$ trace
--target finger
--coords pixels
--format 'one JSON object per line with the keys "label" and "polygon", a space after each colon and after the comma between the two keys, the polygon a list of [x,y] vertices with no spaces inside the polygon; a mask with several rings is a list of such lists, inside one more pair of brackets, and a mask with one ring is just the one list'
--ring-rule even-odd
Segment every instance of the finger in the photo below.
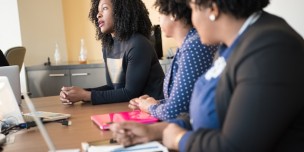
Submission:
{"label": "finger", "polygon": [[130,100],[129,103],[134,102],[134,100],[137,98],[134,98]]}
{"label": "finger", "polygon": [[133,144],[132,140],[134,136],[130,136],[127,134],[116,134],[116,136],[115,136],[117,140],[117,142],[123,145],[124,146],[129,146],[133,145]]}
{"label": "finger", "polygon": [[73,105],[75,103],[71,102],[65,102],[61,104],[68,105]]}
{"label": "finger", "polygon": [[146,97],[146,100],[150,100],[154,101],[156,100],[152,97],[148,97],[147,99]]}
{"label": "finger", "polygon": [[139,107],[134,105],[129,104],[128,107],[133,110],[139,109]]}
{"label": "finger", "polygon": [[118,142],[117,139],[118,141],[117,137],[118,137],[117,133],[112,131],[112,139]]}
{"label": "finger", "polygon": [[60,98],[60,99],[63,105],[64,104],[69,104],[69,105],[74,103],[68,100],[69,99]]}
{"label": "finger", "polygon": [[139,127],[141,124],[135,122],[127,121],[125,122],[120,122],[119,125],[121,131],[122,129],[124,134],[126,129],[127,130],[131,132],[133,132],[133,130],[141,128]]}
{"label": "finger", "polygon": [[119,128],[119,124],[118,123],[114,123],[110,125],[109,128],[113,133],[114,134]]}
{"label": "finger", "polygon": [[61,89],[61,91],[66,91],[68,87],[63,86]]}
{"label": "finger", "polygon": [[122,122],[114,123],[110,125],[110,130],[115,132],[118,133],[125,134],[125,131],[128,130],[132,132],[133,132],[132,130],[136,129],[140,124],[135,122],[131,122],[130,120],[130,122],[126,121],[127,122]]}
{"label": "finger", "polygon": [[109,128],[113,133],[114,134],[124,134],[125,133],[124,129],[121,125],[121,123],[114,123],[110,125]]}
{"label": "finger", "polygon": [[[121,132],[120,134],[118,130],[120,130],[116,128],[118,127],[112,127],[114,126],[111,127],[110,125],[110,129],[112,132],[112,137],[115,141],[119,143],[119,139],[118,139],[121,135],[122,137]],[[115,129],[114,130],[114,128],[115,128]]]}
{"label": "finger", "polygon": [[69,100],[65,98],[60,97],[60,100],[63,102],[69,102]]}
{"label": "finger", "polygon": [[72,87],[64,87],[64,86],[60,89],[63,91],[68,91],[72,89]]}
{"label": "finger", "polygon": [[138,102],[136,102],[137,98],[135,98],[131,100],[130,101],[129,103],[133,105],[138,105]]}
{"label": "finger", "polygon": [[146,99],[137,98],[135,99],[134,100],[134,101],[137,105],[141,102],[145,100]]}
{"label": "finger", "polygon": [[65,93],[62,91],[60,93],[60,97],[65,98],[67,97]]}
{"label": "finger", "polygon": [[134,145],[132,141],[132,138],[131,138],[127,136],[128,137],[123,138],[121,142],[123,145],[123,146],[127,147],[133,145]]}
{"label": "finger", "polygon": [[70,91],[65,90],[60,92],[62,92],[62,94],[64,94],[67,99],[67,95],[68,96]]}
{"label": "finger", "polygon": [[124,132],[125,133],[120,133],[119,131],[114,133],[113,132],[113,136],[116,138],[119,143],[125,143],[127,139],[128,141],[130,137],[131,136],[127,136],[129,135]]}
{"label": "finger", "polygon": [[147,138],[132,138],[131,143],[132,141],[132,145],[143,143],[148,142]]}
{"label": "finger", "polygon": [[138,98],[142,99],[145,99],[149,97],[149,95],[143,95]]}

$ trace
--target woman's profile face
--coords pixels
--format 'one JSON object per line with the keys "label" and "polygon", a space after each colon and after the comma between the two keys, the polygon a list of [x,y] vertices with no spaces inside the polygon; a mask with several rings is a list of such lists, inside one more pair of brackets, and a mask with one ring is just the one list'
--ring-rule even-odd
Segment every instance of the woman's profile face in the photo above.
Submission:
{"label": "woman's profile face", "polygon": [[207,44],[213,44],[212,41],[214,33],[213,32],[213,28],[209,19],[209,15],[206,8],[198,8],[200,7],[196,5],[193,0],[190,3],[190,7],[192,11],[192,16],[191,18],[193,26],[197,29],[199,35],[202,43]]}
{"label": "woman's profile face", "polygon": [[104,33],[114,33],[114,25],[113,12],[113,8],[111,0],[100,0],[99,3],[98,8],[98,12],[97,16],[98,20],[98,24],[101,32]]}
{"label": "woman's profile face", "polygon": [[169,18],[173,18],[169,16],[171,15],[168,15],[160,14],[159,19],[160,25],[162,32],[164,32],[166,37],[172,37],[173,32],[172,34],[172,31],[174,30],[172,30],[174,26],[174,21],[173,21]]}

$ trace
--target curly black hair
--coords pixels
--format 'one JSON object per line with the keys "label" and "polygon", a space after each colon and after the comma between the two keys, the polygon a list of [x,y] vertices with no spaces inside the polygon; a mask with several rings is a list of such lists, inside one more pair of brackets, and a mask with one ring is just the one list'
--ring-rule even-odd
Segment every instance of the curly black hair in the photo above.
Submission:
{"label": "curly black hair", "polygon": [[[140,0],[111,0],[113,8],[115,38],[120,41],[124,41],[129,39],[134,33],[139,33],[143,35],[148,38],[150,38],[151,32],[152,24],[149,18],[149,13],[144,3]],[[110,48],[113,44],[113,39],[110,33],[102,33],[98,25],[98,21],[97,17],[98,11],[98,5],[100,0],[91,0],[91,8],[89,14],[89,18],[91,22],[95,25],[96,29],[96,39],[101,40],[103,47]]]}
{"label": "curly black hair", "polygon": [[[211,3],[215,3],[220,9],[220,11],[225,12],[223,13],[231,14],[236,18],[246,18],[250,16],[251,14],[264,8],[269,4],[269,0],[194,0],[195,4],[201,7],[203,6],[205,7],[209,7]],[[188,2],[189,4],[191,0],[187,0]]]}
{"label": "curly black hair", "polygon": [[191,16],[191,10],[189,6],[188,6],[186,1],[184,0],[156,0],[155,4],[154,2],[154,7],[157,8],[160,13],[166,15],[172,15],[175,19],[185,21],[183,22],[187,25],[191,25],[192,27]]}

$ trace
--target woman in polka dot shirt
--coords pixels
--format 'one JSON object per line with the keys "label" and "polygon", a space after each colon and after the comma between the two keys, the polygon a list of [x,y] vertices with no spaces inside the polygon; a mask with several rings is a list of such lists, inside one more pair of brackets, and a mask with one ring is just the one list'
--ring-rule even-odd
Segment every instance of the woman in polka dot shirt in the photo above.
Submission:
{"label": "woman in polka dot shirt", "polygon": [[191,9],[187,6],[185,1],[179,1],[157,0],[154,6],[159,9],[160,17],[160,25],[162,30],[166,35],[166,37],[171,37],[178,43],[178,49],[170,67],[166,75],[163,88],[164,96],[165,98],[161,100],[156,100],[153,98],[146,95],[131,100],[129,106],[131,109],[139,109],[148,113],[161,120],[167,120],[176,118],[181,113],[189,111],[189,104],[194,84],[198,78],[200,76],[211,66],[213,58],[213,53],[217,50],[217,46],[208,46],[201,44],[197,31],[193,27],[191,21]]}

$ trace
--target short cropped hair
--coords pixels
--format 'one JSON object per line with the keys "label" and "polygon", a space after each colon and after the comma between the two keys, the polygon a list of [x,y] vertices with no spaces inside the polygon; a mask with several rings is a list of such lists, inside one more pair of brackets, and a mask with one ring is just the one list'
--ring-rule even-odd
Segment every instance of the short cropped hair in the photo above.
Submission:
{"label": "short cropped hair", "polygon": [[187,5],[187,1],[183,0],[156,0],[155,4],[154,2],[154,7],[157,8],[160,13],[166,15],[171,15],[176,18],[174,19],[185,21],[183,22],[187,25],[191,25],[192,27],[191,16],[191,10],[189,6]]}
{"label": "short cropped hair", "polygon": [[[208,7],[213,3],[217,4],[221,12],[233,15],[236,18],[246,18],[250,16],[253,13],[257,11],[262,10],[269,4],[269,0],[194,0],[195,4],[201,7]],[[187,0],[189,4],[189,2],[192,0]]]}

